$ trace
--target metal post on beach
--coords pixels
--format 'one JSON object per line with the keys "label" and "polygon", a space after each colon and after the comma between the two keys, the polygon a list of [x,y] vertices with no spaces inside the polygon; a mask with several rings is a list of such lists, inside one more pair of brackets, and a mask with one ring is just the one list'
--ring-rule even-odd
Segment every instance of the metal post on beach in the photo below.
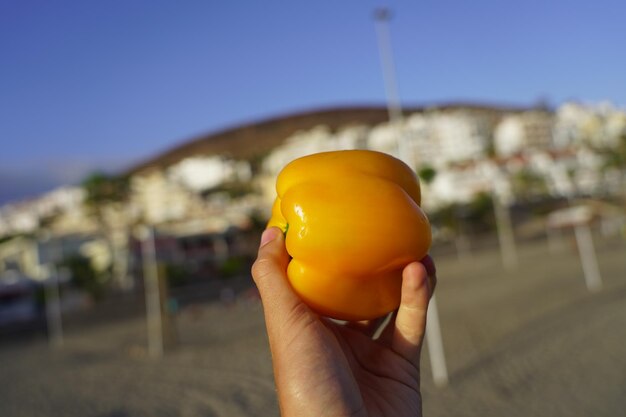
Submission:
{"label": "metal post on beach", "polygon": [[51,272],[46,283],[45,292],[45,305],[49,343],[51,347],[56,348],[62,347],[64,342],[63,333],[62,318],[60,298],[58,269],[54,266],[50,267]]}
{"label": "metal post on beach", "polygon": [[511,270],[517,267],[518,263],[517,250],[509,207],[504,205],[499,196],[496,192],[492,192],[492,197],[494,208],[495,217],[501,257],[503,265],[507,270]]}
{"label": "metal post on beach", "polygon": [[142,251],[143,271],[147,324],[148,346],[148,355],[152,358],[159,358],[163,356],[163,330],[161,312],[161,299],[158,278],[159,271],[157,263],[155,237],[155,231],[153,227],[146,227],[142,232],[142,243],[141,247]]}
{"label": "metal post on beach", "polygon": [[577,245],[582,266],[586,285],[589,291],[599,291],[602,287],[602,281],[589,223],[587,222],[579,222],[574,228]]}
{"label": "metal post on beach", "polygon": [[589,207],[585,206],[570,206],[569,208],[556,211],[551,214],[549,218],[547,227],[559,229],[566,228],[572,228],[574,232],[578,253],[583,271],[586,286],[589,291],[599,291],[603,285],[599,266],[596,253],[594,246],[592,233],[590,225],[593,219],[593,213]]}
{"label": "metal post on beach", "polygon": [[436,296],[433,293],[427,312],[427,329],[425,337],[427,343],[431,366],[432,370],[433,380],[436,386],[444,386],[448,384],[448,374],[441,333]]}
{"label": "metal post on beach", "polygon": [[[41,278],[43,278],[46,322],[49,346],[53,348],[61,348],[64,343],[63,330],[59,272],[55,262],[62,260],[63,254],[62,245],[59,246],[57,241],[54,240],[50,233],[46,233],[41,241],[37,242],[38,249],[36,253],[38,263],[42,264],[41,273]],[[46,258],[42,257],[44,244],[46,247]]]}

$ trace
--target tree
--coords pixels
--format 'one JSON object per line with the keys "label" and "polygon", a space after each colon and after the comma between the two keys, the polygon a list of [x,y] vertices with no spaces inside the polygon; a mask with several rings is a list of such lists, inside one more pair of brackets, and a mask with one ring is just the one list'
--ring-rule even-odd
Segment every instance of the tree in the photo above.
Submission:
{"label": "tree", "polygon": [[58,266],[69,270],[71,277],[71,283],[76,287],[81,289],[86,292],[96,301],[100,300],[104,296],[105,288],[103,278],[93,267],[88,259],[80,255],[73,255],[61,261]]}
{"label": "tree", "polygon": [[419,178],[427,184],[431,184],[436,176],[437,172],[434,168],[429,165],[424,165],[417,171]]}
{"label": "tree", "polygon": [[548,188],[546,184],[545,178],[541,175],[529,169],[525,168],[519,171],[512,176],[512,184],[515,195],[522,201],[528,201],[533,199],[533,198],[546,196],[548,192]]}
{"label": "tree", "polygon": [[615,168],[622,170],[626,169],[626,132],[620,136],[617,146],[613,150],[613,148],[604,150],[606,160],[605,165],[606,167]]}
{"label": "tree", "polygon": [[604,170],[616,170],[619,172],[621,179],[623,192],[626,196],[626,133],[623,133],[620,137],[617,146],[614,148],[608,149],[604,149],[605,161],[604,166]]}
{"label": "tree", "polygon": [[83,180],[82,185],[86,192],[85,204],[97,212],[103,204],[112,203],[121,203],[127,200],[129,192],[129,181],[127,176],[113,176],[100,172],[96,172],[91,174]]}
{"label": "tree", "polygon": [[128,287],[128,241],[130,222],[126,214],[125,206],[129,198],[130,188],[129,177],[110,175],[100,172],[94,172],[83,180],[82,186],[86,194],[84,203],[96,220],[101,234],[111,254],[112,264],[112,278],[119,287]]}

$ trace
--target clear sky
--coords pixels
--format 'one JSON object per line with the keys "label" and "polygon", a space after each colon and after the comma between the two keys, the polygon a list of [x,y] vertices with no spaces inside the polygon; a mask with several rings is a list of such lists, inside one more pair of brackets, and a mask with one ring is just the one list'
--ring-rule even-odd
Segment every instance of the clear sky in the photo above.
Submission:
{"label": "clear sky", "polygon": [[450,1],[446,0],[410,1],[336,0],[297,1],[205,1],[117,0],[97,1],[1,0],[0,11],[0,201],[22,196],[64,181],[75,181],[94,167],[118,169],[197,135],[261,118],[313,108],[352,104],[384,104],[385,96],[372,13],[381,4],[392,9],[391,33],[400,97],[404,104],[440,103],[459,100],[524,105],[543,99],[554,105],[568,99],[594,102],[607,100],[626,108],[626,2],[622,0],[538,0],[511,2],[498,0]]}

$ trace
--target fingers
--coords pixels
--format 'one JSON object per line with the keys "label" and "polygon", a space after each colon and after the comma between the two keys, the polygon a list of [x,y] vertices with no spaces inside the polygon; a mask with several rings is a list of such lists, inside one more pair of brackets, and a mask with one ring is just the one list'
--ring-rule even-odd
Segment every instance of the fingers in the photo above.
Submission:
{"label": "fingers", "polygon": [[278,228],[272,227],[263,232],[257,258],[252,267],[252,276],[259,290],[264,309],[268,327],[283,314],[288,314],[297,309],[301,301],[293,291],[287,279],[286,271],[289,261],[289,256],[286,250],[282,231]]}
{"label": "fingers", "polygon": [[[431,295],[427,268],[424,263],[413,262],[404,268],[401,295],[401,302],[396,316],[391,339],[391,349],[418,367],[422,342],[425,330],[428,304]],[[428,268],[434,270],[434,265],[431,258]]]}
{"label": "fingers", "polygon": [[257,258],[252,267],[252,276],[259,290],[264,305],[274,298],[295,298],[295,293],[294,295],[286,280],[286,271],[289,260],[289,256],[284,245],[284,238],[280,229],[272,226],[263,232]]}

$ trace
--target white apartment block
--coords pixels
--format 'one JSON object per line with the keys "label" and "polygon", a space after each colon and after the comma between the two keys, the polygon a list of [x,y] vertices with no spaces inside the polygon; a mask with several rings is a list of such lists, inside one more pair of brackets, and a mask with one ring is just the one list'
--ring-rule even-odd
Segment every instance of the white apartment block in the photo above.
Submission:
{"label": "white apartment block", "polygon": [[300,131],[287,138],[283,144],[272,151],[265,159],[263,163],[263,170],[270,175],[276,176],[282,169],[286,165],[293,160],[308,155],[321,152],[364,148],[367,143],[368,128],[364,126],[349,126],[332,133],[327,126],[318,126],[314,128],[306,131]]}
{"label": "white apartment block", "polygon": [[585,105],[578,103],[571,102],[564,104],[558,108],[555,115],[554,130],[554,140],[557,147],[564,147],[586,145],[598,148],[615,147],[618,143],[620,136],[626,135],[626,112],[607,103],[601,103],[594,105]]}
{"label": "white apartment block", "polygon": [[489,144],[489,132],[483,119],[460,110],[459,111],[416,113],[408,117],[405,124],[404,132],[409,142],[409,147],[413,164],[418,167],[422,165],[430,165],[436,167],[444,167],[451,163],[473,160],[486,156]]}
{"label": "white apartment block", "polygon": [[519,113],[515,113],[504,116],[494,129],[493,136],[495,153],[499,156],[506,157],[530,150],[545,149],[550,149],[553,145],[553,118],[550,113],[543,111],[526,111]]}
{"label": "white apartment block", "polygon": [[42,195],[36,198],[6,205],[0,208],[0,236],[21,233],[31,233],[38,229],[43,221],[54,216],[59,217],[64,217],[66,213],[72,213],[78,219],[82,213],[83,201],[85,195],[84,191],[81,187],[71,186],[63,186]]}
{"label": "white apartment block", "polygon": [[186,158],[167,169],[167,177],[172,180],[195,192],[201,192],[219,186],[224,183],[233,181],[242,182],[246,182],[250,180],[252,176],[251,168],[249,162],[229,159],[218,155],[212,156],[201,156]]}
{"label": "white apartment block", "polygon": [[132,199],[132,203],[136,208],[138,216],[144,221],[150,224],[156,224],[171,221],[180,220],[184,218],[201,204],[200,197],[176,182],[170,180],[163,170],[155,169],[148,172],[133,176],[131,180]]}

